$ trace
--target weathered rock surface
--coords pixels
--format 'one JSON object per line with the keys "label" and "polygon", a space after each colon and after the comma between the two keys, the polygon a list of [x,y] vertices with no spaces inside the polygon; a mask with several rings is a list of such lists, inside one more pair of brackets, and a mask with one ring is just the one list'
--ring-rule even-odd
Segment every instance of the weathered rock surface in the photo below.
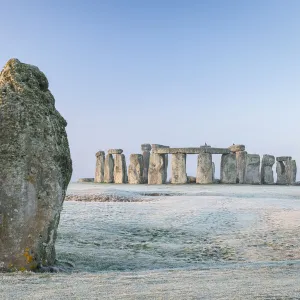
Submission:
{"label": "weathered rock surface", "polygon": [[237,178],[236,182],[241,184],[245,183],[245,176],[247,160],[247,152],[245,151],[239,151],[237,152],[236,153],[237,174]]}
{"label": "weathered rock surface", "polygon": [[288,156],[282,156],[280,157],[276,157],[276,161],[287,161],[292,159],[292,157]]}
{"label": "weathered rock surface", "polygon": [[103,183],[104,181],[104,174],[105,156],[105,152],[103,151],[98,151],[96,154],[96,164],[95,173],[95,177],[94,181],[97,183]]}
{"label": "weathered rock surface", "polygon": [[149,163],[150,157],[151,145],[149,144],[143,144],[141,145],[141,149],[143,152],[143,176],[143,183],[148,183],[148,177]]}
{"label": "weathered rock surface", "polygon": [[107,154],[105,158],[104,175],[104,182],[107,183],[113,183],[114,181],[114,159],[112,154]]}
{"label": "weathered rock surface", "polygon": [[212,158],[212,154],[208,153],[202,153],[198,155],[197,166],[197,170],[196,183],[203,184],[211,184],[213,181],[213,171]]}
{"label": "weathered rock surface", "polygon": [[228,148],[230,151],[236,153],[234,152],[245,151],[245,145],[232,145],[229,147]]}
{"label": "weathered rock surface", "polygon": [[183,184],[187,183],[186,164],[186,154],[182,153],[172,154],[172,174],[171,183],[174,184]]}
{"label": "weathered rock surface", "polygon": [[108,154],[122,154],[123,152],[123,150],[121,149],[109,149],[108,152]]}
{"label": "weathered rock surface", "polygon": [[273,155],[269,155],[265,154],[267,155],[263,155],[261,167],[261,184],[274,184],[273,166],[275,162],[275,158]]}
{"label": "weathered rock surface", "polygon": [[247,159],[245,177],[245,183],[248,184],[260,184],[260,156],[257,154],[247,154]]}
{"label": "weathered rock surface", "polygon": [[296,162],[295,160],[291,160],[291,169],[290,180],[290,184],[294,184],[296,183],[297,167]]}
{"label": "weathered rock surface", "polygon": [[139,184],[143,183],[143,155],[139,154],[131,154],[130,157],[130,162],[128,170],[128,183],[131,184]]}
{"label": "weathered rock surface", "polygon": [[215,164],[216,163],[212,162],[212,171],[213,183],[215,179]]}
{"label": "weathered rock surface", "polygon": [[292,160],[291,157],[287,157],[290,158],[290,159],[286,160],[277,160],[276,168],[277,176],[277,184],[281,185],[285,185],[294,184],[296,181],[296,175],[297,171],[296,162],[295,160]]}
{"label": "weathered rock surface", "polygon": [[234,153],[230,153],[228,154],[223,154],[221,158],[221,174],[220,179],[221,183],[229,184],[233,184],[236,183],[237,174],[236,161],[236,156]]}
{"label": "weathered rock surface", "polygon": [[0,270],[33,270],[41,265],[45,266],[54,264],[55,258],[55,243],[60,215],[66,191],[72,172],[72,165],[67,136],[65,129],[67,123],[54,106],[55,100],[48,88],[48,81],[45,75],[35,66],[24,64],[16,59],[11,59],[5,66],[0,75],[0,174]]}
{"label": "weathered rock surface", "polygon": [[151,151],[152,148],[150,144],[142,144],[141,146],[141,150],[144,151]]}
{"label": "weathered rock surface", "polygon": [[165,168],[165,156],[166,155],[162,154],[151,153],[150,156],[149,164],[148,179],[148,184],[162,184],[166,183]]}
{"label": "weathered rock surface", "polygon": [[153,144],[152,146],[152,151],[153,153],[162,154],[174,154],[178,153],[189,154],[198,154],[202,153],[221,154],[229,154],[230,152],[230,150],[226,148],[220,148],[204,147],[200,147],[180,148],[176,148],[160,147],[162,148],[157,147],[153,147]]}
{"label": "weathered rock surface", "polygon": [[80,183],[90,182],[94,182],[94,178],[79,178],[78,181]]}
{"label": "weathered rock surface", "polygon": [[114,164],[114,183],[118,184],[127,183],[127,170],[125,156],[124,154],[117,154],[115,155]]}
{"label": "weathered rock surface", "polygon": [[[164,176],[163,180],[165,184],[167,180],[168,159],[168,154],[165,154],[164,157]],[[152,144],[152,152],[155,154],[158,149],[167,149],[170,147],[168,146],[157,144]]]}

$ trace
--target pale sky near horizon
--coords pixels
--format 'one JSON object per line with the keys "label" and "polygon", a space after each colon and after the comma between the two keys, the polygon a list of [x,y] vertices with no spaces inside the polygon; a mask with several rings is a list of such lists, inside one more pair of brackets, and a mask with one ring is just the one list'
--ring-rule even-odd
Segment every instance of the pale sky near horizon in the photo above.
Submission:
{"label": "pale sky near horizon", "polygon": [[[130,153],[140,153],[140,143],[155,143],[177,147],[198,146],[205,143],[219,147],[229,147],[232,143],[245,145],[249,153],[281,155],[291,155],[300,165],[300,140],[297,133],[299,129],[300,95],[300,0],[254,0],[250,1],[234,0],[179,1],[175,0],[132,0],[66,1],[11,0],[1,2],[1,45],[0,66],[4,66],[8,59],[15,57],[24,62],[38,66],[46,75],[50,83],[50,89],[56,100],[56,107],[69,123],[67,129],[73,162],[73,180],[83,177],[94,177],[95,154],[99,149],[123,148],[128,160]],[[196,173],[196,156],[187,159],[187,169],[189,176]]]}

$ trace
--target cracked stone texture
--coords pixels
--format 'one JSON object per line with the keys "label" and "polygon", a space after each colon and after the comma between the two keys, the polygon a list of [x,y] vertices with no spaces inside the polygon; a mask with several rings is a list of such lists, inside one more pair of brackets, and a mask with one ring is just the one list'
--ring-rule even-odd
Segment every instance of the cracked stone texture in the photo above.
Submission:
{"label": "cracked stone texture", "polygon": [[48,81],[46,77],[37,67],[22,63],[16,59],[11,59],[7,63],[0,74],[0,166],[0,270],[34,270],[40,265],[46,266],[54,264],[55,258],[55,244],[57,233],[57,228],[67,187],[72,173],[72,164],[67,136],[65,129],[67,123],[55,108],[55,100],[48,88]]}
{"label": "cracked stone texture", "polygon": [[113,183],[114,181],[114,159],[112,154],[108,154],[105,158],[104,173],[104,182],[107,183]]}
{"label": "cracked stone texture", "polygon": [[128,170],[128,183],[131,184],[139,184],[143,183],[143,155],[139,154],[131,154],[130,157],[130,164]]}
{"label": "cracked stone texture", "polygon": [[104,174],[105,156],[105,152],[103,151],[98,151],[96,154],[96,164],[95,173],[95,177],[94,181],[97,183],[103,183],[104,181]]}
{"label": "cracked stone texture", "polygon": [[125,156],[124,154],[117,154],[115,155],[114,164],[114,183],[120,184],[123,183],[127,183],[127,170]]}
{"label": "cracked stone texture", "polygon": [[273,166],[275,162],[275,158],[273,155],[269,155],[265,154],[266,155],[263,155],[261,167],[261,183],[264,184],[274,184]]}
{"label": "cracked stone texture", "polygon": [[187,183],[186,164],[186,154],[182,153],[178,153],[176,154],[172,154],[172,178],[171,180],[172,184],[183,184]]}
{"label": "cracked stone texture", "polygon": [[244,182],[245,184],[245,176],[246,168],[247,156],[247,152],[245,151],[238,151],[237,153],[236,151],[236,155],[237,173],[237,183],[243,184]]}
{"label": "cracked stone texture", "polygon": [[228,154],[223,154],[221,158],[221,174],[220,179],[221,183],[232,184],[236,183],[237,174],[236,161],[236,157],[235,153],[232,153]]}
{"label": "cracked stone texture", "polygon": [[213,182],[213,173],[212,154],[208,153],[202,153],[198,155],[197,168],[196,184],[197,183],[204,184],[209,184]]}
{"label": "cracked stone texture", "polygon": [[165,165],[166,161],[165,156],[164,154],[160,154],[152,153],[151,152],[149,161],[148,180],[148,184],[162,184],[166,183]]}
{"label": "cracked stone texture", "polygon": [[247,157],[246,167],[245,178],[245,183],[248,184],[260,184],[261,181],[260,176],[260,156],[257,154],[248,154]]}

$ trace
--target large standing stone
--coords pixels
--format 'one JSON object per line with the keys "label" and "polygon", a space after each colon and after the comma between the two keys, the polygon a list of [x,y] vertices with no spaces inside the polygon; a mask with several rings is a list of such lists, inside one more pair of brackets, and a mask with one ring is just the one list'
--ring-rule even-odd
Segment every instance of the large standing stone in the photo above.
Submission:
{"label": "large standing stone", "polygon": [[261,184],[274,184],[273,166],[275,162],[275,158],[273,155],[269,155],[265,154],[267,155],[263,155],[261,167]]}
{"label": "large standing stone", "polygon": [[285,185],[294,184],[296,180],[296,171],[297,173],[296,161],[291,159],[291,157],[278,157],[276,158],[277,162],[276,166],[277,178],[277,184],[281,185]]}
{"label": "large standing stone", "polygon": [[125,156],[124,154],[117,154],[115,155],[114,164],[114,183],[118,184],[127,183],[127,170]]}
{"label": "large standing stone", "polygon": [[[164,157],[164,177],[163,181],[165,182],[167,181],[167,177],[168,163],[168,154],[166,154],[162,157]],[[152,150],[155,151],[158,149],[163,149],[161,148],[167,149],[171,147],[163,145],[157,144],[152,144]]]}
{"label": "large standing stone", "polygon": [[216,163],[212,162],[212,175],[213,183],[215,180],[215,164]]}
{"label": "large standing stone", "polygon": [[130,157],[130,164],[128,170],[128,180],[129,184],[139,184],[143,183],[143,155],[139,154],[131,154]]}
{"label": "large standing stone", "polygon": [[114,181],[114,159],[112,154],[108,154],[105,158],[104,175],[104,182],[107,183],[113,183]]}
{"label": "large standing stone", "polygon": [[10,59],[0,74],[0,205],[0,271],[23,270],[34,270],[40,265],[52,265],[55,261],[55,243],[58,225],[66,190],[71,177],[72,165],[67,136],[65,129],[67,123],[54,106],[54,98],[48,88],[48,81],[44,74],[35,66],[24,64],[16,59]]}
{"label": "large standing stone", "polygon": [[148,183],[148,177],[149,163],[150,157],[151,145],[149,144],[143,144],[142,143],[141,148],[143,155],[143,183]]}
{"label": "large standing stone", "polygon": [[257,154],[247,154],[246,170],[245,175],[245,183],[248,184],[260,184],[260,156]]}
{"label": "large standing stone", "polygon": [[208,153],[200,153],[198,156],[197,166],[197,170],[196,183],[205,184],[209,184],[213,182],[213,169],[212,158],[212,154]]}
{"label": "large standing stone", "polygon": [[183,184],[187,183],[186,164],[186,154],[182,153],[178,153],[176,154],[172,154],[172,177],[171,182],[174,184]]}
{"label": "large standing stone", "polygon": [[96,162],[95,175],[94,182],[99,183],[103,183],[104,181],[104,174],[105,156],[105,152],[103,151],[98,151],[96,154]]}
{"label": "large standing stone", "polygon": [[296,162],[295,160],[291,160],[291,169],[290,182],[291,184],[295,184],[296,183],[297,167]]}
{"label": "large standing stone", "polygon": [[151,153],[149,163],[148,180],[148,184],[162,184],[166,183],[165,168],[165,154],[161,154]]}
{"label": "large standing stone", "polygon": [[236,161],[236,156],[234,153],[231,153],[227,154],[223,154],[221,158],[221,174],[220,179],[221,183],[232,184],[236,183],[237,174]]}
{"label": "large standing stone", "polygon": [[247,160],[247,152],[245,151],[239,151],[237,152],[236,153],[237,174],[237,178],[236,182],[241,184],[245,183],[245,176]]}

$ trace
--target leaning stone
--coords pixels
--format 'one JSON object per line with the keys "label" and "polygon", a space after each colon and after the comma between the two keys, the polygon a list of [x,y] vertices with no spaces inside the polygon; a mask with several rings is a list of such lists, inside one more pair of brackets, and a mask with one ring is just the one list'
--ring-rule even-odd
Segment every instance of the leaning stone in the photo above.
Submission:
{"label": "leaning stone", "polygon": [[148,184],[162,184],[166,183],[165,168],[165,155],[161,154],[150,153],[149,165],[148,180]]}
{"label": "leaning stone", "polygon": [[261,184],[274,184],[273,166],[275,162],[275,158],[273,155],[269,155],[265,154],[267,155],[263,155],[261,167]]}
{"label": "leaning stone", "polygon": [[124,154],[117,154],[115,155],[114,164],[114,183],[119,184],[127,183],[127,170],[125,156]]}
{"label": "leaning stone", "polygon": [[171,183],[174,184],[183,184],[187,183],[186,164],[186,154],[179,153],[177,154],[173,154],[172,157],[172,176]]}
{"label": "leaning stone", "polygon": [[10,59],[0,74],[0,166],[0,271],[33,270],[40,265],[46,267],[55,263],[55,244],[58,226],[63,203],[72,172],[72,165],[67,136],[65,129],[67,123],[54,106],[55,100],[48,88],[48,81],[46,77],[37,67],[25,64],[16,59]]}
{"label": "leaning stone", "polygon": [[131,184],[139,184],[143,183],[143,155],[139,154],[131,154],[130,157],[130,164],[128,170],[128,183]]}
{"label": "leaning stone", "polygon": [[142,144],[141,147],[141,151],[151,151],[152,148],[150,144]]}
{"label": "leaning stone", "polygon": [[247,154],[246,170],[245,175],[245,183],[248,184],[260,184],[260,156],[257,154]]}
{"label": "leaning stone", "polygon": [[287,161],[292,159],[292,157],[288,156],[283,156],[279,157],[276,157],[276,161],[279,161],[277,162],[282,161]]}
{"label": "leaning stone", "polygon": [[230,150],[230,151],[236,153],[234,152],[245,151],[245,145],[233,145],[227,148]]}
{"label": "leaning stone", "polygon": [[236,183],[237,174],[236,161],[236,156],[234,153],[230,153],[228,154],[223,154],[221,158],[221,174],[220,179],[221,183],[229,184],[233,184]]}
{"label": "leaning stone", "polygon": [[121,149],[109,149],[108,152],[108,154],[122,154],[123,152],[123,150]]}
{"label": "leaning stone", "polygon": [[113,183],[114,181],[114,159],[112,154],[108,154],[105,158],[104,173],[104,182],[107,183]]}
{"label": "leaning stone", "polygon": [[103,183],[104,181],[104,174],[105,156],[105,152],[103,151],[98,151],[96,154],[96,164],[95,173],[95,177],[94,181],[97,183]]}
{"label": "leaning stone", "polygon": [[198,155],[197,166],[197,170],[196,183],[205,184],[211,184],[213,181],[213,171],[212,158],[212,154],[208,153],[202,153]]}
{"label": "leaning stone", "polygon": [[236,154],[237,172],[237,178],[236,182],[241,184],[245,183],[245,177],[247,158],[247,152],[245,151],[239,151],[234,154]]}
{"label": "leaning stone", "polygon": [[80,183],[90,182],[94,182],[94,178],[79,178],[78,181]]}

